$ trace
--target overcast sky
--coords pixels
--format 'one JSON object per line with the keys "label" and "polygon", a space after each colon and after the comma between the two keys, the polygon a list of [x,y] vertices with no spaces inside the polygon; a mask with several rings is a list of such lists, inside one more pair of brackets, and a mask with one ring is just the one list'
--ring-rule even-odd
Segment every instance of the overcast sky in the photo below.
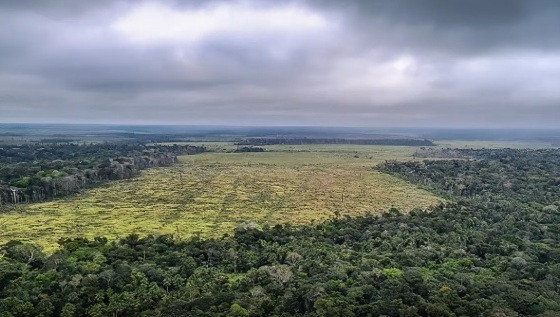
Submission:
{"label": "overcast sky", "polygon": [[353,1],[325,0],[295,1],[143,1],[0,0],[0,122],[273,125],[294,125],[398,127],[560,128],[560,0],[375,0]]}

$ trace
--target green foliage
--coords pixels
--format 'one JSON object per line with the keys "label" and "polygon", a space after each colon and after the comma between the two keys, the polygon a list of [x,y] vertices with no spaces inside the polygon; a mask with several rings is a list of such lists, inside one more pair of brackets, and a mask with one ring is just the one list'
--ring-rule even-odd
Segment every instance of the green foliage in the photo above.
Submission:
{"label": "green foliage", "polygon": [[228,316],[235,317],[242,317],[249,316],[249,311],[238,304],[237,303],[233,303],[230,308],[230,312]]}
{"label": "green foliage", "polygon": [[11,186],[13,186],[21,188],[25,188],[31,185],[31,177],[27,176],[20,178],[11,180],[10,183]]}
{"label": "green foliage", "polygon": [[401,278],[403,275],[403,271],[397,268],[386,268],[382,270],[385,275],[386,276],[390,278]]}

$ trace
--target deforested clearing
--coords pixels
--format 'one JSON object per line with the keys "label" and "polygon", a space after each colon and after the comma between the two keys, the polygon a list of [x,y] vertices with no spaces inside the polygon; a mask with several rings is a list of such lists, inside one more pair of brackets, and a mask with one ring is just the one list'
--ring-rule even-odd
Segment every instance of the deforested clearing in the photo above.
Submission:
{"label": "deforested clearing", "polygon": [[332,217],[354,216],[385,211],[393,207],[405,212],[415,208],[426,208],[439,203],[442,199],[407,182],[375,170],[375,165],[388,159],[409,160],[416,148],[408,147],[347,145],[308,145],[304,146],[271,146],[263,153],[208,153],[180,157],[180,162],[174,166],[144,170],[138,178],[111,183],[101,187],[88,190],[78,195],[43,203],[18,206],[0,216],[0,242],[19,240],[37,242],[47,250],[56,248],[58,239],[65,237],[88,237],[104,236],[110,238],[124,237],[132,232],[141,235],[171,234],[180,238],[199,236],[203,238],[216,237],[229,232],[242,222],[253,222],[259,225],[288,223],[296,225],[322,221]]}

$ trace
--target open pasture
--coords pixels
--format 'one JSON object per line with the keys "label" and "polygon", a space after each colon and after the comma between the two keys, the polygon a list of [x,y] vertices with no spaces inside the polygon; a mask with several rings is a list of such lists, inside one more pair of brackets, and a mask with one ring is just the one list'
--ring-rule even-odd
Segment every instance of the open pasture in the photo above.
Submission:
{"label": "open pasture", "polygon": [[38,242],[51,251],[60,237],[86,237],[105,236],[111,238],[122,237],[134,232],[141,235],[154,234],[171,234],[183,238],[195,236],[215,237],[231,231],[237,224],[248,221],[264,224],[290,223],[294,225],[322,221],[331,217],[381,212],[393,206],[405,212],[415,207],[424,208],[438,203],[441,199],[402,180],[373,170],[376,164],[388,159],[408,160],[416,148],[405,147],[350,145],[267,146],[268,153],[209,153],[180,157],[180,163],[170,167],[144,170],[139,178],[114,182],[73,196],[44,203],[19,206],[8,212],[0,215],[0,243],[15,239]]}

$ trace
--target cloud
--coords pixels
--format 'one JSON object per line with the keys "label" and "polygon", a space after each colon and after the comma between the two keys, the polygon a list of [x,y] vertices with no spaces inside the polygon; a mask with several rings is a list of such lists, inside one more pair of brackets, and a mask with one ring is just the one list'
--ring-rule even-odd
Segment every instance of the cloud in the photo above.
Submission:
{"label": "cloud", "polygon": [[198,8],[194,10],[178,10],[158,3],[145,3],[134,9],[118,19],[112,26],[116,30],[133,42],[147,45],[165,42],[175,44],[199,41],[212,36],[244,37],[257,38],[265,36],[293,36],[297,37],[307,33],[319,32],[327,27],[327,21],[323,16],[292,4],[274,8],[250,6],[244,3],[224,3]]}
{"label": "cloud", "polygon": [[23,1],[0,1],[0,120],[7,122],[71,122],[209,124],[239,124],[383,126],[500,127],[559,127],[560,103],[560,39],[555,35],[560,26],[560,5],[555,1],[498,0],[494,1],[418,0],[336,1],[332,0],[280,1],[113,1]]}

